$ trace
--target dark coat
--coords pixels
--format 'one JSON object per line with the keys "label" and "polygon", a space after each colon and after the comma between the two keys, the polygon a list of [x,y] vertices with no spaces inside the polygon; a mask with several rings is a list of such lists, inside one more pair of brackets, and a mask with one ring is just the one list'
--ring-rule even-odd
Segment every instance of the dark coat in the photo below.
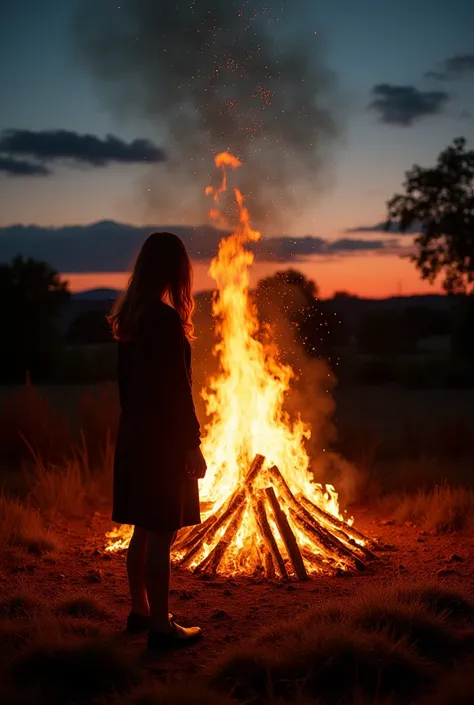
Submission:
{"label": "dark coat", "polygon": [[196,416],[191,389],[191,347],[185,336],[179,316],[175,310],[160,302],[143,320],[133,340],[118,342],[118,375],[121,415],[115,453],[114,474],[114,494],[112,519],[117,523],[137,526],[151,531],[174,530],[200,523],[198,483],[190,478],[186,470],[185,452],[200,445],[200,427]]}

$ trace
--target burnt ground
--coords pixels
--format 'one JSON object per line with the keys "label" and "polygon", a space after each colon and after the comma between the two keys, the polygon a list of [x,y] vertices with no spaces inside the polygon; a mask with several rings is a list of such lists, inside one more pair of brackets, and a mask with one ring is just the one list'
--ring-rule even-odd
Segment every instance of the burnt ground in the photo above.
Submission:
{"label": "burnt ground", "polygon": [[378,552],[379,561],[371,565],[364,573],[334,577],[322,576],[303,582],[269,582],[246,579],[206,579],[181,571],[174,571],[170,606],[180,622],[186,625],[197,624],[203,627],[204,638],[200,645],[152,661],[144,653],[145,637],[124,635],[124,623],[129,608],[124,553],[109,554],[103,551],[106,544],[105,534],[113,527],[106,512],[90,514],[87,519],[58,522],[51,528],[60,541],[60,549],[54,556],[40,558],[23,554],[12,554],[0,569],[0,594],[25,585],[32,586],[37,597],[52,606],[66,599],[86,595],[97,599],[105,608],[110,617],[101,625],[101,632],[120,642],[132,658],[138,658],[153,674],[166,681],[182,680],[184,676],[199,675],[232,644],[241,642],[262,628],[301,613],[334,598],[349,600],[355,595],[374,586],[386,586],[401,580],[419,583],[436,580],[445,587],[460,588],[467,595],[474,599],[474,546],[471,537],[454,534],[440,536],[420,531],[412,525],[400,526],[384,520],[372,511],[355,512],[355,524],[361,531],[379,541],[383,549]]}

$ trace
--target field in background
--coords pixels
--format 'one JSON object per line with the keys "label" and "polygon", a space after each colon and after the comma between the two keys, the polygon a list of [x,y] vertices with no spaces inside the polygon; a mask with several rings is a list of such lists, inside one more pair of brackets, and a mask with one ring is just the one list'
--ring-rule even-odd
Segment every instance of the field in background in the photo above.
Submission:
{"label": "field in background", "polygon": [[[185,624],[202,624],[206,636],[201,646],[149,662],[143,654],[144,636],[122,635],[128,607],[124,554],[105,552],[105,534],[111,529],[110,512],[112,461],[118,414],[117,386],[108,384],[95,386],[2,388],[0,395],[0,627],[0,677],[6,705],[91,705],[227,705],[245,703],[311,705],[463,705],[473,703],[474,605],[472,534],[474,527],[474,473],[473,392],[404,390],[399,388],[342,387],[335,390],[334,420],[336,432],[327,448],[342,476],[337,486],[362,532],[378,540],[377,561],[362,573],[337,577],[322,575],[304,583],[217,578],[206,582],[184,570],[174,572],[170,607]],[[315,378],[319,384],[303,391],[309,405],[312,396],[330,438],[331,394],[322,405],[320,368]],[[204,409],[197,398],[200,417]]]}
{"label": "field in background", "polygon": [[[408,390],[395,387],[346,387],[333,389],[334,405],[331,399],[331,390],[321,407],[321,389],[305,389],[302,409],[312,405],[320,409],[312,418],[314,434],[324,434],[316,450],[332,451],[342,460],[334,476],[321,471],[323,455],[313,457],[317,481],[334,481],[342,495],[343,504],[372,500],[378,496],[392,492],[417,491],[448,483],[455,486],[474,487],[474,390]],[[90,465],[101,465],[104,454],[112,456],[119,412],[116,385],[110,383],[96,386],[21,387],[0,389],[0,470],[2,478],[16,476],[21,463],[31,464],[33,451],[46,465],[50,462],[56,463],[71,455],[71,447],[80,449]],[[205,411],[201,398],[196,393],[196,404],[201,423],[205,424]]]}

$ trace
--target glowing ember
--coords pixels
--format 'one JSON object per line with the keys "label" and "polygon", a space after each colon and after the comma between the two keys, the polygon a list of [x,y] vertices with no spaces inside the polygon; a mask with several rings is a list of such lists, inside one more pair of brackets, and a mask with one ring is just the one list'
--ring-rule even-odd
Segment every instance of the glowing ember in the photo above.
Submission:
{"label": "glowing ember", "polygon": [[[295,576],[302,579],[311,573],[358,569],[372,555],[368,547],[369,541],[344,520],[339,511],[337,494],[333,486],[316,484],[310,471],[304,441],[310,437],[310,429],[299,419],[291,419],[284,409],[284,403],[293,375],[292,369],[278,361],[275,347],[258,341],[259,323],[255,306],[249,297],[249,270],[255,258],[245,245],[259,240],[262,235],[251,227],[250,216],[241,192],[233,189],[239,214],[239,223],[234,233],[221,241],[217,257],[212,261],[210,273],[218,285],[213,307],[218,342],[215,349],[220,361],[219,374],[211,380],[203,394],[211,421],[205,429],[203,451],[208,463],[207,475],[201,486],[203,524],[181,531],[173,551],[173,563],[201,572],[230,575]],[[219,188],[208,187],[206,192],[216,203],[209,213],[214,219],[223,220],[218,206],[221,195],[227,190],[227,170],[242,166],[238,159],[226,152],[215,157],[216,166],[223,172]],[[130,530],[124,527],[109,534],[109,551],[127,547]]]}

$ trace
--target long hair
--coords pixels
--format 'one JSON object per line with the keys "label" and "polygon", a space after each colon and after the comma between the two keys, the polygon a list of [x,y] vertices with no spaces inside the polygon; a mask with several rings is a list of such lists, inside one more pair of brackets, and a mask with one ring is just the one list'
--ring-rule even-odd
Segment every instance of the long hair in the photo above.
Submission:
{"label": "long hair", "polygon": [[178,313],[188,340],[194,340],[194,330],[192,319],[194,308],[194,300],[192,294],[192,266],[186,249],[180,238],[169,232],[155,232],[149,236],[142,246],[126,289],[122,296],[116,301],[108,318],[115,338],[121,340],[129,340],[133,338],[144,315],[160,300],[171,304]]}

